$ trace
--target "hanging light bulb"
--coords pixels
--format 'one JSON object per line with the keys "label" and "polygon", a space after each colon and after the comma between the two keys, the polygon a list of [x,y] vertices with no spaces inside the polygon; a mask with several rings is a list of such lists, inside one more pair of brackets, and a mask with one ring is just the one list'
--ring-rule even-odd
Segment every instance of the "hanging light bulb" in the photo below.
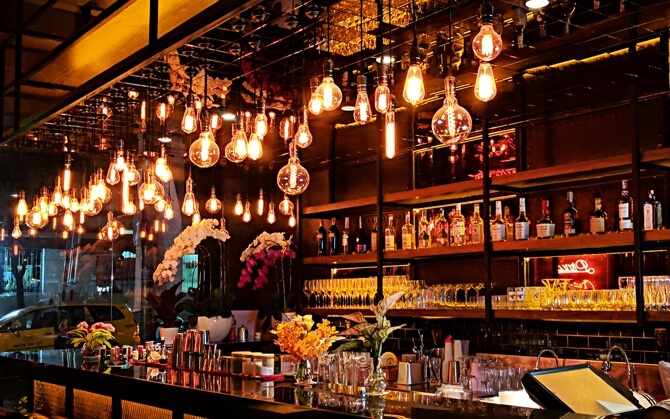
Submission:
{"label": "hanging light bulb", "polygon": [[174,217],[174,212],[173,205],[171,197],[168,197],[166,201],[165,211],[164,212],[164,216],[166,220],[172,220]]}
{"label": "hanging light bulb", "polygon": [[234,145],[235,145],[234,149],[235,153],[238,157],[243,159],[248,156],[248,144],[246,134],[244,130],[240,128],[236,131],[234,139]]}
{"label": "hanging light bulb", "polygon": [[120,141],[118,151],[117,149],[115,164],[116,170],[120,172],[124,172],[127,168],[127,164],[125,158],[125,154],[123,146],[123,141]]}
{"label": "hanging light bulb", "polygon": [[292,202],[286,194],[285,193],[281,202],[280,200],[279,206],[279,210],[281,214],[285,215],[289,215],[293,212],[294,208],[294,204]]}
{"label": "hanging light bulb", "polygon": [[259,111],[256,116],[254,120],[254,125],[256,134],[261,138],[264,138],[268,131],[268,119],[265,113],[265,103],[266,102],[262,101]]}
{"label": "hanging light bulb", "polygon": [[[243,161],[246,157],[246,142],[243,146],[245,154],[242,156],[238,155],[236,151],[237,149],[237,136],[238,128],[237,124],[232,123],[232,131],[231,140],[224,149],[224,154],[226,159],[234,163],[239,163]],[[242,147],[242,145],[239,146]]]}
{"label": "hanging light bulb", "polygon": [[323,78],[321,83],[316,89],[315,93],[321,100],[323,104],[323,109],[326,111],[331,111],[337,109],[340,105],[342,101],[342,91],[334,82],[332,77],[334,64],[331,59],[326,59],[323,65]]}
{"label": "hanging light bulb", "polygon": [[487,62],[480,62],[479,68],[477,74],[474,90],[475,97],[481,101],[486,102],[491,100],[496,96],[497,90],[494,73],[491,64]]}
{"label": "hanging light bulb", "polygon": [[412,46],[410,50],[410,65],[407,71],[406,79],[403,91],[403,96],[406,101],[415,106],[425,97],[425,91],[422,74],[421,63],[421,59],[418,47],[416,44],[416,38],[414,39],[415,45]]}
{"label": "hanging light bulb", "polygon": [[58,209],[55,203],[56,202],[50,201],[47,208],[47,214],[48,216],[53,217],[57,215],[58,211]]}
{"label": "hanging light bulb", "polygon": [[216,143],[212,133],[207,126],[200,134],[198,139],[194,142],[193,142],[189,148],[189,158],[192,163],[201,168],[207,168],[212,166],[219,161],[220,153],[219,147]]}
{"label": "hanging light bulb", "polygon": [[210,197],[207,201],[205,207],[206,211],[210,213],[210,214],[214,214],[218,213],[221,209],[222,205],[221,201],[216,197],[216,193],[215,188],[213,185],[211,188],[211,193]]}
{"label": "hanging light bulb", "polygon": [[313,137],[309,129],[308,120],[308,112],[306,106],[303,109],[303,119],[294,137],[294,141],[298,147],[303,148],[307,147],[312,144]]}
{"label": "hanging light bulb", "polygon": [[134,100],[138,98],[139,97],[139,93],[136,89],[132,88],[129,88],[127,92],[128,98]]}
{"label": "hanging light bulb", "polygon": [[137,210],[137,206],[131,201],[124,203],[122,207],[122,211],[124,215],[132,215],[136,214]]}
{"label": "hanging light bulb", "polygon": [[189,134],[194,133],[197,129],[197,118],[195,109],[193,105],[193,98],[191,94],[187,99],[186,105],[183,116],[181,124],[181,128],[184,133]]}
{"label": "hanging light bulb", "polygon": [[48,214],[49,193],[48,189],[45,185],[40,188],[40,192],[39,203],[40,211],[44,214]]}
{"label": "hanging light bulb", "polygon": [[0,241],[4,241],[6,238],[6,230],[4,226],[0,228]]}
{"label": "hanging light bulb", "polygon": [[120,180],[119,172],[117,170],[115,161],[116,155],[115,155],[110,162],[105,181],[110,185],[116,185]]}
{"label": "hanging light bulb", "polygon": [[80,205],[78,199],[77,200],[76,196],[73,196],[71,200],[70,207],[69,207],[72,212],[75,213],[79,212],[80,210]]}
{"label": "hanging light bulb", "polygon": [[386,158],[391,159],[395,157],[396,151],[396,140],[395,117],[395,110],[391,110],[385,114],[385,122],[384,135],[385,141],[384,150]]}
{"label": "hanging light bulb", "polygon": [[293,212],[291,212],[288,221],[288,226],[292,228],[296,226],[296,218]]}
{"label": "hanging light bulb", "polygon": [[165,211],[166,207],[166,201],[163,199],[158,199],[154,204],[154,208],[157,212],[161,213]]}
{"label": "hanging light bulb", "polygon": [[25,223],[30,229],[34,229],[43,228],[48,222],[48,216],[42,214],[39,208],[38,198],[33,199],[33,206],[31,210],[26,214],[25,219]]}
{"label": "hanging light bulb", "polygon": [[131,155],[127,170],[125,170],[123,176],[128,182],[130,186],[134,186],[138,184],[141,179],[140,172],[136,169],[134,161],[134,157]]}
{"label": "hanging light bulb", "polygon": [[153,227],[152,227],[154,232],[158,233],[160,230],[160,220],[156,218],[153,223]]}
{"label": "hanging light bulb", "polygon": [[196,210],[192,217],[192,223],[195,224],[199,223],[201,220],[201,216],[198,208],[196,208]]}
{"label": "hanging light bulb", "polygon": [[103,229],[104,235],[104,239],[111,241],[116,240],[120,236],[119,225],[114,218],[112,211],[109,211],[107,215],[107,222]]}
{"label": "hanging light bulb", "polygon": [[482,24],[478,33],[474,36],[472,44],[474,54],[478,59],[487,62],[497,58],[502,50],[502,38],[494,29],[492,24],[494,15],[494,10],[493,6],[489,0],[484,0],[480,9],[480,13]]}
{"label": "hanging light bulb", "polygon": [[319,79],[316,77],[312,77],[310,80],[310,89],[311,91],[310,100],[308,104],[308,108],[311,113],[315,115],[319,115],[323,112],[324,108],[323,102],[320,96],[316,94],[316,90],[319,84]]}
{"label": "hanging light bulb", "polygon": [[90,201],[88,198],[88,188],[84,187],[83,186],[80,193],[79,208],[80,214],[84,214],[89,211],[90,205]]}
{"label": "hanging light bulb", "polygon": [[379,83],[375,91],[375,106],[376,110],[380,113],[386,113],[390,109],[391,103],[391,94],[390,90],[388,86],[388,78],[385,72],[383,66],[382,73]]}
{"label": "hanging light bulb", "polygon": [[167,229],[165,221],[161,221],[160,230],[161,233],[165,233]]}
{"label": "hanging light bulb", "polygon": [[247,223],[251,220],[250,204],[251,203],[247,200],[244,205],[243,215],[242,216],[242,220]]}
{"label": "hanging light bulb", "polygon": [[80,235],[84,234],[86,232],[85,227],[81,224],[79,224],[76,230],[76,233]]}
{"label": "hanging light bulb", "polygon": [[371,109],[369,100],[367,92],[367,80],[365,75],[360,74],[357,79],[357,98],[355,103],[354,114],[354,120],[361,124],[365,124],[370,120],[371,116]]}
{"label": "hanging light bulb", "polygon": [[182,205],[182,213],[188,217],[193,215],[196,211],[196,205],[197,205],[193,191],[193,181],[189,174],[189,176],[186,181],[186,191]]}
{"label": "hanging light bulb", "polygon": [[454,144],[462,142],[469,136],[472,128],[472,119],[468,111],[459,105],[455,93],[455,77],[448,75],[445,79],[445,97],[443,106],[433,115],[432,122],[432,132],[439,141],[445,144]]}
{"label": "hanging light bulb", "polygon": [[162,182],[166,183],[171,181],[173,177],[171,170],[168,164],[165,147],[162,144],[160,154],[155,163],[155,174]]}
{"label": "hanging light bulb", "polygon": [[140,187],[139,192],[139,196],[142,201],[146,204],[154,204],[157,196],[156,185],[153,178],[153,173],[150,168],[145,174],[145,180]]}
{"label": "hanging light bulb", "polygon": [[62,223],[63,227],[69,231],[72,231],[74,227],[74,218],[72,212],[68,209],[66,209],[64,214]]}
{"label": "hanging light bulb", "polygon": [[141,123],[140,124],[140,130],[142,133],[146,132],[147,127],[146,118],[147,102],[143,100],[141,103],[140,110],[140,119]]}
{"label": "hanging light bulb", "polygon": [[56,183],[53,195],[53,201],[56,206],[60,206],[62,201],[61,176],[60,178],[60,174],[56,179]]}
{"label": "hanging light bulb", "polygon": [[267,222],[270,224],[274,224],[276,221],[275,206],[273,202],[270,202],[268,208],[269,208],[268,211]]}
{"label": "hanging light bulb", "polygon": [[[110,202],[111,198],[111,192],[110,188],[106,186],[105,180],[103,176],[103,169],[99,168],[96,175],[96,185],[97,191],[95,196],[101,200],[103,204]],[[62,200],[65,201],[65,195]]]}
{"label": "hanging light bulb", "polygon": [[82,225],[85,223],[86,214],[82,211],[80,211],[79,216],[79,224]]}
{"label": "hanging light bulb", "polygon": [[281,138],[286,142],[293,138],[294,134],[294,124],[296,120],[296,117],[292,115],[282,118],[279,125],[279,130]]}
{"label": "hanging light bulb", "polygon": [[277,176],[277,183],[280,189],[285,193],[291,195],[298,195],[305,191],[309,185],[310,177],[306,169],[302,166],[296,154],[295,146],[292,142],[288,147],[291,150],[288,164],[280,169]]}
{"label": "hanging light bulb", "polygon": [[63,191],[66,192],[70,190],[71,188],[71,181],[72,177],[71,168],[71,159],[70,155],[67,155],[66,157],[64,170],[63,175]]}
{"label": "hanging light bulb", "polygon": [[259,135],[254,131],[250,135],[247,147],[247,154],[250,159],[255,161],[261,158],[263,154],[263,147],[261,139]]}
{"label": "hanging light bulb", "polygon": [[215,132],[219,130],[223,125],[223,119],[222,115],[217,112],[212,112],[210,116],[209,124],[211,129]]}
{"label": "hanging light bulb", "polygon": [[19,193],[19,200],[17,204],[16,211],[16,215],[20,217],[20,220],[24,218],[28,212],[28,208],[27,203],[25,197],[25,191],[21,190]]}
{"label": "hanging light bulb", "polygon": [[11,236],[16,240],[20,239],[23,235],[21,230],[20,227],[20,221],[18,215],[14,220],[14,226],[12,231]]}
{"label": "hanging light bulb", "polygon": [[[162,125],[166,120],[171,117],[173,112],[174,106],[168,103],[164,102],[159,102],[156,106],[156,114]],[[174,96],[173,99],[174,101]]]}
{"label": "hanging light bulb", "polygon": [[30,228],[29,230],[29,234],[31,237],[35,237],[37,234],[37,229],[34,228]]}
{"label": "hanging light bulb", "polygon": [[236,199],[236,203],[234,209],[234,214],[239,216],[243,214],[243,204],[241,198],[241,194],[238,193]]}
{"label": "hanging light bulb", "polygon": [[65,192],[63,195],[61,206],[65,209],[70,209],[71,199],[70,194],[69,192]]}
{"label": "hanging light bulb", "polygon": [[260,216],[262,216],[264,212],[264,205],[265,207],[264,200],[264,195],[262,187],[259,192],[259,198],[257,202],[257,214]]}
{"label": "hanging light bulb", "polygon": [[139,211],[143,211],[145,209],[145,205],[144,200],[140,199],[138,200],[138,209]]}

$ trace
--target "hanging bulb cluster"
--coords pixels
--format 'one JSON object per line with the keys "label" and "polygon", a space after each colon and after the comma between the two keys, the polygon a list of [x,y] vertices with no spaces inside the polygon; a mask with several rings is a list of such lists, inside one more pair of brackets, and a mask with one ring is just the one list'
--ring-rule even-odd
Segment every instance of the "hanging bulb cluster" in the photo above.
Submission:
{"label": "hanging bulb cluster", "polygon": [[493,20],[494,10],[493,6],[489,0],[484,0],[480,10],[482,24],[479,32],[473,39],[472,45],[475,56],[480,59],[480,63],[476,79],[474,92],[477,99],[486,102],[491,100],[495,97],[497,90],[493,70],[490,63],[493,59],[497,58],[502,50],[503,45],[501,36],[495,31],[492,24]]}

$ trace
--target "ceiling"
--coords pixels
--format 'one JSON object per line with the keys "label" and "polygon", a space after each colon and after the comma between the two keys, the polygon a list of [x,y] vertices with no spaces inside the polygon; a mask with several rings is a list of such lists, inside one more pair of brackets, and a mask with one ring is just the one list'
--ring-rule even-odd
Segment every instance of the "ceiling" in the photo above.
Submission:
{"label": "ceiling", "polygon": [[[2,82],[3,146],[17,145],[60,151],[67,140],[71,151],[103,150],[120,138],[131,142],[126,146],[139,151],[155,148],[162,129],[155,117],[148,119],[144,141],[135,141],[142,128],[139,118],[140,100],[147,100],[150,116],[154,115],[152,106],[172,92],[177,98],[177,109],[164,130],[180,139],[180,105],[189,89],[188,68],[194,68],[193,91],[203,92],[206,69],[210,104],[213,109],[254,110],[261,95],[277,114],[298,109],[309,90],[309,78],[321,74],[321,63],[330,54],[335,62],[336,80],[350,101],[355,95],[355,77],[362,68],[372,93],[378,66],[374,58],[379,56],[381,42],[397,61],[394,65],[396,96],[401,97],[404,60],[413,38],[412,11],[409,0],[383,0],[383,6],[374,0],[267,0],[245,1],[202,0],[183,7],[183,0],[160,0],[158,9],[152,14],[153,0],[26,0],[13,2],[0,22],[0,38],[6,64]],[[494,64],[501,99],[491,103],[489,114],[500,121],[508,121],[521,115],[512,93],[521,80],[542,78],[569,67],[587,63],[597,70],[607,64],[597,63],[592,57],[625,49],[632,42],[658,38],[670,20],[670,0],[625,1],[626,11],[619,13],[619,1],[601,1],[601,8],[593,10],[593,1],[555,0],[540,13],[532,13],[512,2],[495,0],[496,21],[506,46]],[[426,110],[438,107],[443,95],[442,80],[451,60],[459,91],[466,91],[473,86],[477,66],[468,45],[477,29],[480,0],[417,0],[416,30],[426,72]],[[325,123],[351,123],[351,114],[339,111],[317,117]],[[538,102],[561,92],[562,86],[548,84]],[[524,45],[517,49],[517,24],[525,18]],[[458,94],[461,102],[478,110],[470,92]],[[579,81],[584,88],[599,82],[599,71],[593,71],[593,77]],[[115,113],[105,121],[99,110],[105,102]],[[618,77],[627,75],[624,66],[606,69]],[[134,89],[141,94],[137,101],[128,100],[127,90]],[[651,69],[641,77],[658,78],[658,69]],[[453,43],[449,46],[449,20],[452,24]],[[667,51],[655,51],[667,61]],[[15,72],[20,74],[19,83],[15,83]],[[16,5],[23,5],[18,15]]]}

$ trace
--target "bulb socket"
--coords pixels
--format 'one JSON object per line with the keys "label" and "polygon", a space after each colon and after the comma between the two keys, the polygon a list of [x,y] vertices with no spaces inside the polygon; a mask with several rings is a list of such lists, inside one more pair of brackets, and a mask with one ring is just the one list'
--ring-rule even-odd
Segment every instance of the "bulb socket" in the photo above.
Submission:
{"label": "bulb socket", "polygon": [[484,0],[481,6],[479,11],[482,24],[490,24],[493,22],[494,14],[494,8],[492,3],[488,0]]}
{"label": "bulb socket", "polygon": [[330,59],[325,60],[323,66],[323,71],[324,77],[332,77],[334,68],[334,64],[332,60],[329,58]]}
{"label": "bulb socket", "polygon": [[412,45],[409,52],[410,64],[420,64],[421,62],[421,57],[419,48],[415,39],[415,44]]}
{"label": "bulb socket", "polygon": [[367,78],[366,76],[361,74],[357,78],[357,87],[359,91],[362,90],[366,90],[367,86]]}
{"label": "bulb socket", "polygon": [[193,66],[190,66],[185,69],[186,74],[191,78],[195,77],[199,72],[201,70],[197,67]]}

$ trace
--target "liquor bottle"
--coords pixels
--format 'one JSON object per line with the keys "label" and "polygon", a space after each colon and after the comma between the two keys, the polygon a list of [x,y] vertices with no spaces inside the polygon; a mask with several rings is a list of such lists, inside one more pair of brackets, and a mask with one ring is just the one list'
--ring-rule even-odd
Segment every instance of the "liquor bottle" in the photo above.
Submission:
{"label": "liquor bottle", "polygon": [[342,254],[349,254],[350,252],[349,241],[349,234],[350,234],[349,230],[350,226],[349,217],[345,217],[345,223],[344,228],[341,233]]}
{"label": "liquor bottle", "polygon": [[356,253],[366,253],[368,250],[367,236],[365,232],[364,227],[361,216],[359,216],[358,230],[356,236]]}
{"label": "liquor bottle", "polygon": [[649,199],[643,205],[643,209],[644,219],[643,226],[644,230],[662,229],[662,206],[660,202],[656,198],[654,194],[654,190],[649,190]]}
{"label": "liquor bottle", "polygon": [[421,210],[421,218],[419,222],[418,233],[418,248],[421,249],[430,248],[431,246],[430,225],[426,217],[426,210]]}
{"label": "liquor bottle", "polygon": [[474,204],[474,214],[471,219],[468,230],[470,243],[475,244],[483,243],[484,239],[483,238],[484,233],[483,226],[483,220],[480,215],[480,208],[479,204]]}
{"label": "liquor bottle", "polygon": [[543,218],[539,220],[536,227],[538,239],[554,238],[555,232],[555,225],[551,219],[550,215],[549,202],[547,199],[542,199],[542,206]]}
{"label": "liquor bottle", "polygon": [[407,212],[405,218],[405,223],[402,227],[401,245],[403,250],[410,250],[415,248],[414,241],[415,232],[414,231],[414,227],[411,223],[410,212]]}
{"label": "liquor bottle", "polygon": [[431,215],[429,221],[430,246],[431,247],[437,247],[439,246],[438,239],[438,230],[436,225],[439,217],[435,215],[435,211],[431,211]]}
{"label": "liquor bottle", "polygon": [[370,241],[370,248],[372,252],[374,252],[378,251],[377,244],[378,246],[378,232],[377,221],[377,217],[375,216],[373,220],[373,229],[371,230]]}
{"label": "liquor bottle", "polygon": [[394,225],[393,216],[391,213],[388,217],[388,225],[384,231],[385,242],[385,246],[384,251],[392,251],[396,250],[395,235],[396,233]]}
{"label": "liquor bottle", "polygon": [[445,246],[449,246],[449,224],[444,215],[444,210],[440,210],[439,216],[435,222],[434,227],[434,236],[438,247]]}
{"label": "liquor bottle", "polygon": [[466,244],[466,240],[465,219],[461,212],[461,205],[459,202],[456,206],[455,211],[450,224],[450,245],[455,246],[462,246]]}
{"label": "liquor bottle", "polygon": [[515,234],[514,236],[514,231],[515,219],[511,214],[509,206],[504,206],[504,220],[506,232],[505,233],[508,240],[514,240]]}
{"label": "liquor bottle", "polygon": [[574,205],[574,196],[572,191],[567,191],[567,208],[563,211],[564,221],[564,237],[574,236],[579,233],[579,227],[578,212]]}
{"label": "liquor bottle", "polygon": [[528,231],[530,230],[528,217],[527,219],[526,214],[525,198],[521,197],[523,198],[519,198],[519,215],[515,221],[514,227],[514,236],[515,240],[528,240],[530,235]]}
{"label": "liquor bottle", "polygon": [[317,254],[317,256],[326,256],[326,240],[328,232],[326,230],[323,224],[323,220],[319,220],[319,227],[316,232]]}
{"label": "liquor bottle", "polygon": [[337,255],[341,254],[341,235],[336,223],[336,218],[332,216],[331,221],[331,225],[328,232],[328,241],[329,251],[330,255]]}
{"label": "liquor bottle", "polygon": [[621,195],[618,201],[618,211],[619,227],[619,231],[625,231],[633,229],[633,199],[629,196],[628,187],[628,180],[622,180],[622,186]]}
{"label": "liquor bottle", "polygon": [[502,219],[502,205],[501,201],[496,201],[495,218],[491,222],[490,226],[491,240],[493,242],[501,242],[505,241],[506,237],[506,227],[505,223]]}
{"label": "liquor bottle", "polygon": [[602,209],[601,198],[595,198],[594,210],[590,214],[590,223],[589,225],[591,234],[604,234],[606,231],[606,224],[607,214]]}

